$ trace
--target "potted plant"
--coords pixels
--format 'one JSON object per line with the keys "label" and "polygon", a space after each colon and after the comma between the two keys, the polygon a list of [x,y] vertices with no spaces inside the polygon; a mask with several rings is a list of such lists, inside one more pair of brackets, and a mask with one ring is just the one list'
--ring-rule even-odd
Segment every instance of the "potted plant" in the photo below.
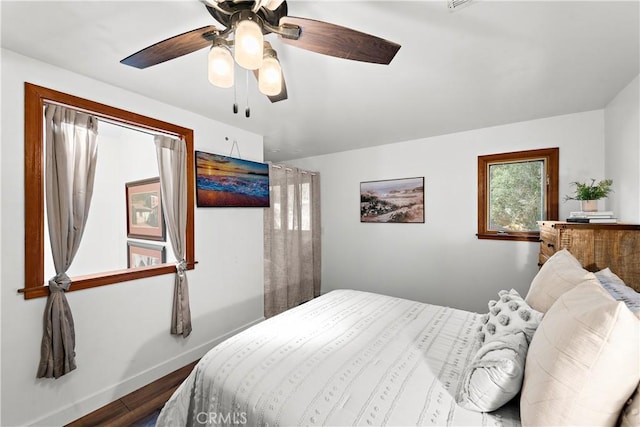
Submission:
{"label": "potted plant", "polygon": [[597,200],[607,197],[610,192],[613,191],[611,187],[613,182],[611,179],[605,179],[600,181],[596,184],[595,179],[591,179],[591,183],[574,182],[570,183],[575,186],[575,191],[573,196],[565,196],[565,201],[570,200],[581,200],[581,210],[587,212],[597,211]]}

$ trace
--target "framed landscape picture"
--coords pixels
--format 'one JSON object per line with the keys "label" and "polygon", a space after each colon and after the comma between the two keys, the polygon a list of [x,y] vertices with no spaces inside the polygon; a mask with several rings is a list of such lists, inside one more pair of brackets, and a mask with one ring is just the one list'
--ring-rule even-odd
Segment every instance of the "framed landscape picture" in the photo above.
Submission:
{"label": "framed landscape picture", "polygon": [[161,241],[165,241],[166,235],[166,230],[163,216],[161,200],[160,181],[158,177],[142,180],[129,182],[125,184],[127,219],[127,237],[132,238]]}
{"label": "framed landscape picture", "polygon": [[360,184],[360,221],[376,223],[425,223],[424,206],[424,177],[409,178],[362,182]]}
{"label": "framed landscape picture", "polygon": [[197,151],[195,155],[196,185],[196,199],[198,207],[270,207],[269,192],[269,164],[244,160],[226,156]]}
{"label": "framed landscape picture", "polygon": [[127,268],[136,268],[160,265],[166,262],[166,247],[161,245],[156,245],[133,241],[127,241]]}

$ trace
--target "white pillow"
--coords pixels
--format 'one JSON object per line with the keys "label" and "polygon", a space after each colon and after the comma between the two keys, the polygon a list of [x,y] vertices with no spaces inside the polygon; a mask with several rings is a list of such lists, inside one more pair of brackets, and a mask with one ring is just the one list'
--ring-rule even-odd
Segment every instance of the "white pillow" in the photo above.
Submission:
{"label": "white pillow", "polygon": [[640,294],[630,287],[626,285],[622,279],[621,279],[608,268],[606,268],[595,273],[595,275],[603,286],[615,300],[621,301],[638,317],[640,317]]}
{"label": "white pillow", "polygon": [[509,291],[503,290],[498,293],[499,297],[497,301],[492,300],[488,302],[489,313],[485,314],[481,317],[481,321],[482,325],[478,328],[478,339],[482,342],[487,342],[500,337],[506,334],[511,334],[520,332],[524,332],[529,343],[542,318],[542,313],[532,309],[519,294],[516,290],[512,289]]}
{"label": "white pillow", "polygon": [[496,410],[508,402],[520,392],[524,373],[524,366],[528,344],[524,332],[513,334],[506,334],[483,345],[463,372],[456,398],[456,402],[461,406],[474,411],[485,412]]}
{"label": "white pillow", "polygon": [[540,312],[545,313],[563,293],[588,280],[593,278],[593,274],[582,268],[580,262],[572,256],[568,250],[562,249],[550,257],[542,266],[530,285],[530,288],[525,300],[531,307]]}
{"label": "white pillow", "polygon": [[524,379],[520,403],[522,425],[587,425],[614,426],[623,407],[637,386],[640,379],[640,321],[620,302],[614,300],[594,278],[561,295],[545,315],[534,336],[527,354]]}

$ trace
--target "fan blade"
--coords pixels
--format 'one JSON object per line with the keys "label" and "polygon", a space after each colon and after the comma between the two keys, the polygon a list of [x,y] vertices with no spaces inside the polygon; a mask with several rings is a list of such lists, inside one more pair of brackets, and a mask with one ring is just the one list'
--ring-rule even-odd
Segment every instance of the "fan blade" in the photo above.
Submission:
{"label": "fan blade", "polygon": [[283,37],[280,38],[283,43],[318,53],[351,60],[383,64],[389,64],[401,46],[396,43],[371,35],[330,23],[304,18],[288,16],[283,16],[280,20],[280,25],[289,24],[301,27],[300,37],[296,40]]}
{"label": "fan blade", "polygon": [[208,40],[203,36],[208,33],[219,31],[215,26],[206,26],[167,39],[159,42],[139,51],[120,61],[123,64],[135,67],[141,69],[173,59],[211,45],[211,41]]}
{"label": "fan blade", "polygon": [[[282,72],[282,88],[281,92],[277,95],[273,96],[267,96],[269,100],[273,103],[280,101],[285,100],[288,98],[285,80],[284,78],[284,74]],[[257,81],[259,78],[259,70],[253,70],[253,73]]]}

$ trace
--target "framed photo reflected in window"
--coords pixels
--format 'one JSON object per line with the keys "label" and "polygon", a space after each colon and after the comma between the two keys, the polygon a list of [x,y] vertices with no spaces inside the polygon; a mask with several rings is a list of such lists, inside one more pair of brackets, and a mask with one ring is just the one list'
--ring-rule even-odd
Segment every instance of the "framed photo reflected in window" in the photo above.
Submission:
{"label": "framed photo reflected in window", "polygon": [[133,241],[127,241],[127,268],[136,268],[156,266],[166,263],[166,247],[161,245],[156,245]]}
{"label": "framed photo reflected in window", "polygon": [[161,199],[160,182],[159,177],[156,177],[142,180],[125,183],[127,219],[127,238],[134,238],[159,241],[166,241],[166,229],[163,216]]}

